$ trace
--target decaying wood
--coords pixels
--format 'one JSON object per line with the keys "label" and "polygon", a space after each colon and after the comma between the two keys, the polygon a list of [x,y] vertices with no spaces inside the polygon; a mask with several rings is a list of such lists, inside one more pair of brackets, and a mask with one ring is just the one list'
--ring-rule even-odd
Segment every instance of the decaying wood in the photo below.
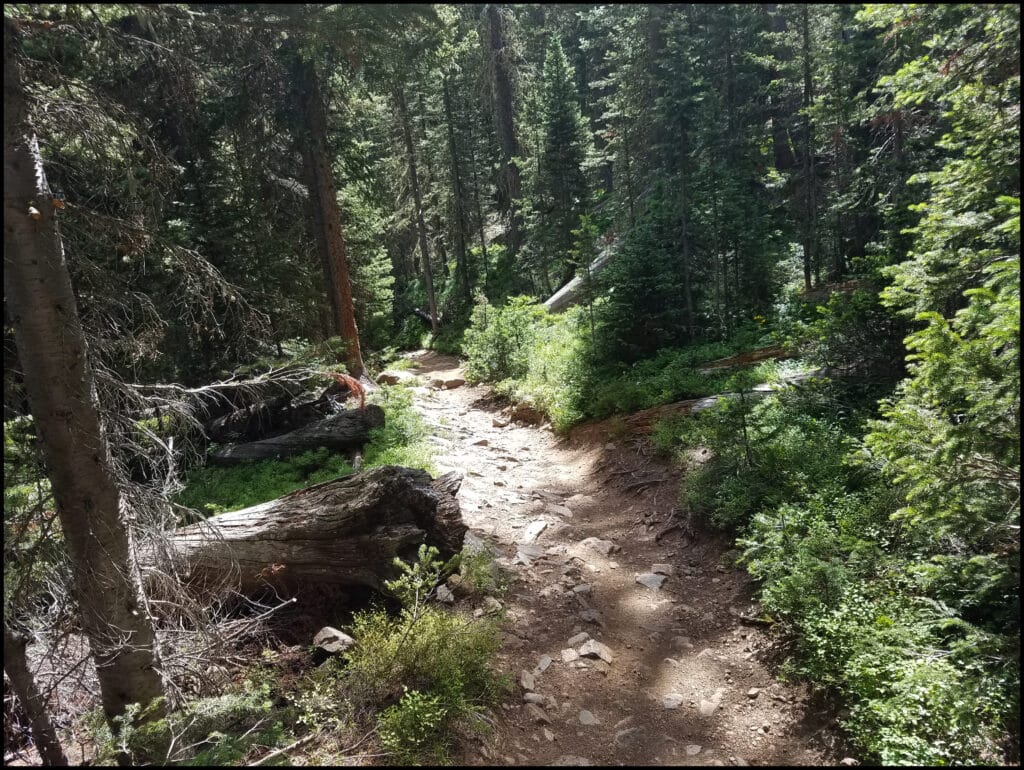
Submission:
{"label": "decaying wood", "polygon": [[325,447],[334,451],[345,451],[361,447],[368,439],[370,429],[384,424],[384,412],[378,405],[368,405],[365,410],[347,410],[281,435],[256,441],[223,448],[210,453],[210,463],[221,465],[230,465],[252,460],[279,459],[306,451]]}
{"label": "decaying wood", "polygon": [[780,345],[774,345],[768,347],[756,349],[710,362],[701,369],[701,373],[707,373],[718,369],[729,368],[758,362],[771,359],[782,360],[793,358],[793,354],[786,350]]}
{"label": "decaying wood", "polygon": [[424,471],[394,466],[382,466],[301,490],[263,504],[220,515],[176,531],[170,543],[177,572],[200,584],[218,584],[227,580],[243,591],[270,584],[281,590],[293,590],[314,585],[359,585],[381,590],[384,580],[395,576],[394,557],[411,558],[422,543],[434,545],[446,559],[461,550],[466,529],[456,497],[462,476],[456,471],[434,480]]}
{"label": "decaying wood", "polygon": [[313,422],[327,417],[333,412],[332,399],[323,397],[311,400],[301,401],[294,399],[287,393],[277,397],[259,402],[214,419],[205,425],[206,436],[212,441],[220,443],[235,441],[255,441],[301,428]]}

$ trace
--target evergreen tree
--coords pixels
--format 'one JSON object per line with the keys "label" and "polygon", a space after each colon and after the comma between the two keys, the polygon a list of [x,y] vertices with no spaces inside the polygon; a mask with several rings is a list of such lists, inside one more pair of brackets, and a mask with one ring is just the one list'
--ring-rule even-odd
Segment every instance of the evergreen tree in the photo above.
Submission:
{"label": "evergreen tree", "polygon": [[572,260],[573,231],[579,228],[581,216],[586,212],[589,200],[588,184],[583,168],[587,153],[587,132],[576,95],[574,75],[559,41],[553,35],[548,42],[542,75],[540,117],[542,122],[543,142],[539,159],[534,206],[533,248],[537,254],[543,285],[549,292],[553,287],[550,274],[555,274],[555,285],[561,285],[573,276],[577,267]]}

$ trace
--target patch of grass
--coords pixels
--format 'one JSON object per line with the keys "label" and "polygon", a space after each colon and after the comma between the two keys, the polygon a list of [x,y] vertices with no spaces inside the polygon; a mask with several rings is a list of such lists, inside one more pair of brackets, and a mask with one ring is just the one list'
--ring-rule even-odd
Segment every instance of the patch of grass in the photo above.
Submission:
{"label": "patch of grass", "polygon": [[295,708],[274,709],[270,699],[268,685],[256,686],[248,678],[241,686],[226,694],[194,700],[163,718],[138,725],[133,724],[144,711],[136,704],[131,705],[124,716],[119,718],[116,733],[110,729],[100,708],[85,718],[87,729],[97,748],[96,765],[122,764],[125,757],[133,765],[166,764],[202,767],[245,764],[249,754],[257,747],[264,753],[276,747],[287,745],[295,739],[288,726],[296,722]]}
{"label": "patch of grass", "polygon": [[[211,515],[236,510],[269,501],[293,491],[350,474],[353,469],[348,457],[322,449],[308,451],[288,459],[259,461],[227,467],[207,466],[195,469],[188,476],[186,487],[174,500],[178,504]],[[363,449],[364,467],[394,464],[435,472],[426,427],[412,405],[412,394],[407,388],[385,386],[371,396],[371,401],[379,404],[385,410],[385,425],[371,430],[369,443]]]}
{"label": "patch of grass", "polygon": [[433,461],[433,451],[427,439],[429,432],[422,418],[413,406],[413,394],[408,388],[401,386],[383,386],[370,400],[384,408],[386,417],[384,425],[371,431],[369,443],[364,448],[364,467],[373,467],[383,465],[398,465],[425,470],[433,475],[437,473]]}
{"label": "patch of grass", "polygon": [[195,469],[189,474],[186,488],[175,498],[178,504],[212,515],[244,508],[274,499],[296,490],[352,473],[352,468],[346,457],[321,447],[284,460],[265,460],[228,467],[207,466]]}

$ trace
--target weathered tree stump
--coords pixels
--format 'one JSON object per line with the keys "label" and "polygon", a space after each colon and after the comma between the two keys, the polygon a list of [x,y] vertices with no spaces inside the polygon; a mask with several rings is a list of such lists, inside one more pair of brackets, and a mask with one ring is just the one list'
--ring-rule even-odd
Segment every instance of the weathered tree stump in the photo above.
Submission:
{"label": "weathered tree stump", "polygon": [[210,463],[220,465],[231,465],[253,460],[280,459],[306,451],[325,447],[334,451],[343,451],[359,448],[368,441],[370,429],[384,424],[384,412],[378,405],[367,405],[365,412],[358,410],[347,410],[281,435],[247,443],[222,448],[211,453]]}
{"label": "weathered tree stump", "polygon": [[467,527],[463,522],[456,496],[462,477],[456,471],[434,480],[424,471],[394,466],[383,466],[300,490],[266,503],[217,516],[180,529],[172,537],[169,550],[177,572],[199,586],[226,584],[243,592],[266,585],[289,591],[318,586],[365,586],[381,591],[384,581],[396,575],[393,558],[412,559],[421,543],[436,546],[445,559],[460,551]]}

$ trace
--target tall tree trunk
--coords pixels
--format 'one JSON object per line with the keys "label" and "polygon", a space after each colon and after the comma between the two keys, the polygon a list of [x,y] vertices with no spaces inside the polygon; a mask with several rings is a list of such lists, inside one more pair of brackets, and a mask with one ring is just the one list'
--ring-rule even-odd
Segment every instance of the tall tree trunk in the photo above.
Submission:
{"label": "tall tree trunk", "polygon": [[164,695],[153,623],[144,598],[130,538],[128,513],[115,482],[109,449],[102,431],[87,349],[64,256],[63,247],[36,137],[29,123],[28,108],[15,53],[18,33],[14,22],[4,18],[5,167],[4,172],[4,287],[21,359],[25,387],[49,473],[52,490],[72,566],[75,596],[96,667],[104,711],[111,721],[132,703],[147,704]]}
{"label": "tall tree trunk", "polygon": [[809,6],[803,5],[801,10],[803,57],[803,165],[805,208],[803,270],[806,291],[811,290],[811,276],[812,266],[816,266],[815,249],[815,236],[816,224],[813,155],[813,126],[809,111],[813,101],[809,20]]}
{"label": "tall tree trunk", "polygon": [[488,270],[488,259],[485,232],[485,218],[480,196],[480,185],[476,160],[475,149],[476,137],[471,127],[469,142],[470,148],[470,161],[473,174],[473,184],[474,200],[478,223],[479,236],[481,245],[481,257],[483,269],[483,280],[485,295],[487,286]]}
{"label": "tall tree trunk", "polygon": [[39,692],[27,663],[25,637],[15,632],[5,623],[4,628],[4,671],[11,682],[14,692],[30,721],[33,741],[44,766],[67,766],[68,762],[46,707],[46,703]]}
{"label": "tall tree trunk", "polygon": [[691,273],[691,255],[688,228],[688,203],[685,182],[681,188],[680,204],[681,210],[680,222],[682,259],[684,286],[684,298],[687,321],[688,338],[691,342],[695,336],[695,327]]}
{"label": "tall tree trunk", "polygon": [[[770,113],[772,128],[773,155],[775,168],[781,172],[796,167],[796,157],[791,143],[789,127],[792,117],[796,111],[795,96],[787,89],[787,95],[775,95],[771,97]],[[777,4],[766,4],[765,9],[772,22],[772,31],[779,35],[786,32],[787,28],[786,16]],[[791,48],[787,45],[780,45],[775,60],[784,66],[792,59]],[[769,79],[775,81],[781,79],[780,68],[773,64],[769,70]]]}
{"label": "tall tree trunk", "polygon": [[353,377],[361,377],[364,370],[358,331],[354,313],[350,276],[340,212],[330,156],[327,150],[327,131],[325,111],[318,78],[313,63],[299,58],[294,68],[299,109],[305,123],[306,137],[300,143],[310,195],[309,200],[327,286],[331,299],[335,329],[346,345],[345,363]]}
{"label": "tall tree trunk", "polygon": [[415,150],[407,106],[403,90],[399,87],[395,91],[395,98],[399,111],[408,160],[411,186],[414,198],[415,212],[427,292],[432,331],[435,335],[438,330],[437,310],[429,252],[427,233],[423,215],[423,209],[421,193],[418,178]]}
{"label": "tall tree trunk", "polygon": [[458,278],[462,295],[468,306],[471,301],[471,296],[465,233],[466,220],[461,168],[456,140],[449,78],[446,74],[443,84],[443,96],[446,119],[449,150],[452,167],[452,191],[455,207],[455,222],[453,227]]}
{"label": "tall tree trunk", "polygon": [[485,7],[488,19],[492,81],[497,131],[502,158],[499,200],[504,210],[509,214],[508,257],[513,258],[520,248],[522,225],[519,204],[521,193],[520,171],[512,159],[518,156],[518,143],[515,130],[514,95],[513,76],[500,4],[491,4]]}
{"label": "tall tree trunk", "polygon": [[[448,261],[448,255],[445,242],[445,232],[439,212],[440,208],[438,204],[439,190],[429,151],[424,151],[423,158],[426,169],[426,175],[423,187],[427,190],[429,208],[431,212],[431,223],[434,234],[434,250],[440,264],[442,276],[446,279],[450,276]],[[427,127],[426,109],[421,91],[418,95],[418,112],[420,116],[419,125],[422,147],[428,148],[430,143]]]}

